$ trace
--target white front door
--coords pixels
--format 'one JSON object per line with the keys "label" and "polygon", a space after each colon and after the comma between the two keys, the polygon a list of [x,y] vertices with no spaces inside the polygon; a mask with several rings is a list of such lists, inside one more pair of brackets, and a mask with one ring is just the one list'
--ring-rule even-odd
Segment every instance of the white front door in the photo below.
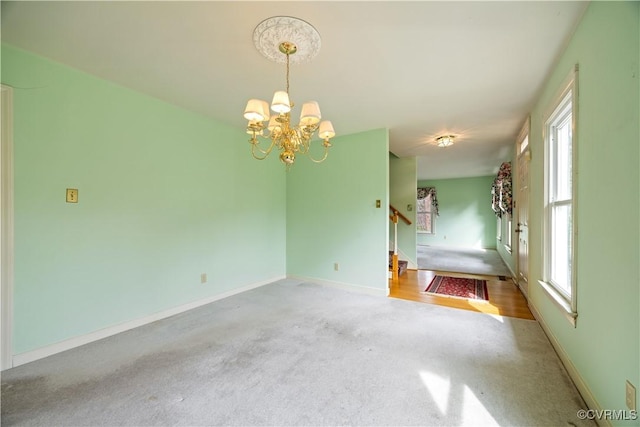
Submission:
{"label": "white front door", "polygon": [[515,211],[517,222],[517,226],[515,230],[517,237],[517,278],[518,286],[526,297],[528,296],[529,274],[528,251],[528,230],[529,208],[529,175],[530,153],[528,142],[528,123],[520,134],[516,148],[518,154],[517,161],[517,195],[515,207]]}

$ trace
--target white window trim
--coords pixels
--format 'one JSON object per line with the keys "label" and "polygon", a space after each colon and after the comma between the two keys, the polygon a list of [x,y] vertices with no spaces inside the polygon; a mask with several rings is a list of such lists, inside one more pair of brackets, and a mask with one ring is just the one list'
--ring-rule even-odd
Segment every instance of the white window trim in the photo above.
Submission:
{"label": "white window trim", "polygon": [[511,214],[504,213],[503,217],[507,219],[507,220],[503,222],[505,229],[503,232],[506,237],[506,241],[504,242],[504,246],[506,250],[510,253],[512,253],[513,236],[513,219]]}
{"label": "white window trim", "polygon": [[561,309],[566,318],[572,326],[576,327],[576,320],[578,314],[564,295],[560,294],[558,290],[547,282],[540,280],[538,282],[557,307]]}
{"label": "white window trim", "polygon": [[[576,245],[578,229],[576,210],[577,205],[578,145],[578,131],[577,127],[578,109],[578,64],[576,64],[553,99],[549,109],[545,115],[543,132],[544,150],[544,198],[543,202],[544,210],[544,249],[543,280],[538,281],[541,287],[550,298],[553,303],[562,311],[569,323],[576,327],[577,315],[577,245]],[[547,203],[549,196],[548,178],[550,173],[549,168],[548,126],[551,118],[562,107],[561,103],[571,91],[572,115],[571,119],[572,135],[572,180],[571,219],[572,223],[571,248],[572,257],[571,286],[571,294],[569,298],[552,284],[549,279],[550,274],[548,270],[550,265],[548,245],[550,241],[550,213]]]}

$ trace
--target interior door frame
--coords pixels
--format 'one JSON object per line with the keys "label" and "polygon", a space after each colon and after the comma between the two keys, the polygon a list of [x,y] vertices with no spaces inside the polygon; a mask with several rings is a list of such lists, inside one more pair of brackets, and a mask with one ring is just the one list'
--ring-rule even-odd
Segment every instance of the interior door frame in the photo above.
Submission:
{"label": "interior door frame", "polygon": [[[516,169],[515,178],[515,195],[518,196],[520,193],[520,161],[523,158],[530,162],[531,157],[530,144],[529,138],[527,147],[522,151],[521,145],[524,140],[530,136],[530,116],[528,116],[516,139],[515,146]],[[516,270],[515,272],[516,276],[515,279],[518,287],[528,300],[529,289],[523,290],[520,281],[520,240],[519,236],[513,239],[514,249],[514,262]],[[520,219],[519,202],[518,197],[515,197],[515,204],[514,208],[516,223],[516,229],[519,229]],[[527,218],[529,218],[531,200],[530,193],[530,168],[527,172],[527,186],[529,190],[527,212]],[[529,255],[527,251],[527,283],[529,283]]]}
{"label": "interior door frame", "polygon": [[5,370],[13,367],[13,308],[14,252],[13,169],[13,89],[9,86],[1,85],[0,99],[1,103],[0,140],[0,225],[0,272],[1,303],[0,308],[1,331],[0,348],[0,369]]}

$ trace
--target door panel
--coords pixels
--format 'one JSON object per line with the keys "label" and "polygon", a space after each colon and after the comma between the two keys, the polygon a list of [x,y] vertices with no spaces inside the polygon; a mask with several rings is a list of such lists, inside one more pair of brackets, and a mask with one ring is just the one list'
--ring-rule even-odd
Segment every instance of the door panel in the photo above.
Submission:
{"label": "door panel", "polygon": [[518,156],[518,189],[516,206],[517,224],[516,232],[518,236],[517,263],[517,275],[518,285],[526,297],[528,294],[528,279],[529,275],[528,252],[528,229],[529,207],[529,175],[530,153],[528,148]]}

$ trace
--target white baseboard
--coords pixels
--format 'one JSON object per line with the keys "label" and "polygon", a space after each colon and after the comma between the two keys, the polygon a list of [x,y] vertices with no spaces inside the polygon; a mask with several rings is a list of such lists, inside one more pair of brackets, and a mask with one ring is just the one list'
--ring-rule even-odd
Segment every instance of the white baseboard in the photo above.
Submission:
{"label": "white baseboard", "polygon": [[[587,385],[577,369],[555,336],[551,331],[538,311],[533,304],[529,304],[529,308],[536,319],[541,326],[545,334],[548,338],[569,375],[589,409],[597,411],[602,411],[602,407],[598,403],[589,387]],[[612,427],[612,423],[608,420],[604,418],[596,420],[600,427]]]}
{"label": "white baseboard", "polygon": [[286,278],[283,276],[279,276],[266,280],[253,283],[225,292],[218,294],[196,301],[175,307],[140,318],[128,321],[112,326],[62,341],[57,343],[19,354],[13,356],[12,365],[14,367],[21,365],[68,350],[141,326],[211,303],[240,293],[266,285]]}
{"label": "white baseboard", "polygon": [[340,282],[326,280],[317,278],[303,276],[289,275],[286,278],[314,283],[320,285],[336,288],[349,291],[352,291],[364,294],[376,296],[381,296],[385,297],[389,295],[389,290],[387,285],[384,289],[379,288],[375,288]]}

